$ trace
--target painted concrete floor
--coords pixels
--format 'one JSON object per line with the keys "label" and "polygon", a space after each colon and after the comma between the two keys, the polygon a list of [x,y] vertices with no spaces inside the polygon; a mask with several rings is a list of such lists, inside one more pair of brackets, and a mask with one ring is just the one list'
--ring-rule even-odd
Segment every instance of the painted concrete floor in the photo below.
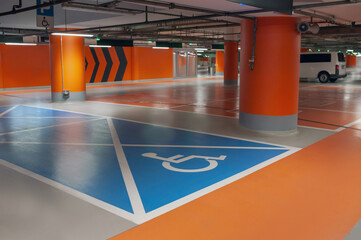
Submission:
{"label": "painted concrete floor", "polygon": [[[237,120],[237,88],[223,87],[221,79],[162,81],[154,83],[125,84],[120,87],[108,87],[92,86],[87,89],[88,102],[51,103],[49,90],[13,91],[0,93],[0,159],[0,239],[106,239],[121,234],[113,239],[344,239],[361,217],[360,167],[361,93],[361,78],[355,71],[347,80],[323,85],[313,81],[301,82],[299,127],[297,131],[279,135],[272,133],[256,133],[240,127]],[[348,239],[361,239],[357,227],[349,234]]]}

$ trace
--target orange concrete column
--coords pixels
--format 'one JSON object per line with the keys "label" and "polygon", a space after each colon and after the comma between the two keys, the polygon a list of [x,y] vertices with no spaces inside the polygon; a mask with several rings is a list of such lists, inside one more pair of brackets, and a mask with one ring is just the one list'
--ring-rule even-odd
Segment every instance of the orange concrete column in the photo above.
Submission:
{"label": "orange concrete column", "polygon": [[[84,38],[76,36],[66,36],[50,35],[50,56],[51,78],[52,101],[78,101],[86,99],[85,70]],[[66,92],[70,92],[67,96]]]}
{"label": "orange concrete column", "polygon": [[241,21],[241,27],[240,78],[240,96],[239,109],[240,113],[239,120],[241,125],[251,129],[265,131],[285,131],[297,129],[298,104],[300,44],[301,37],[296,28],[298,20],[292,17],[258,17],[257,22],[254,69],[251,71],[250,62],[252,51],[253,32],[254,21],[245,19]]}
{"label": "orange concrete column", "polygon": [[357,59],[356,55],[346,55],[346,66],[349,67],[356,67],[357,65]]}
{"label": "orange concrete column", "polygon": [[223,73],[224,71],[224,52],[222,51],[216,51],[216,72],[219,73]]}
{"label": "orange concrete column", "polygon": [[4,88],[3,77],[3,54],[2,49],[4,45],[2,44],[0,44],[0,88]]}
{"label": "orange concrete column", "polygon": [[224,84],[227,85],[238,85],[238,41],[236,42],[224,42],[225,46],[224,69]]}

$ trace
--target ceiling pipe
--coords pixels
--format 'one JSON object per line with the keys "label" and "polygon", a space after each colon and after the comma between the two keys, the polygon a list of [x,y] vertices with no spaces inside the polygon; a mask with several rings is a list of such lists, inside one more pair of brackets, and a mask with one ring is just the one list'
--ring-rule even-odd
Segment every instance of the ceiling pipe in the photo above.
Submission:
{"label": "ceiling pipe", "polygon": [[348,27],[349,25],[337,22],[336,22],[335,18],[330,17],[317,14],[304,11],[300,10],[294,10],[294,13],[301,14],[301,15],[313,17],[325,20],[330,23],[341,26],[346,26]]}
{"label": "ceiling pipe", "polygon": [[143,11],[139,10],[130,9],[118,8],[112,8],[99,6],[90,4],[73,2],[62,3],[62,8],[70,10],[84,11],[101,12],[107,13],[122,14],[128,14],[133,15],[143,13]]}
{"label": "ceiling pipe", "polygon": [[[268,12],[268,10],[255,10],[253,11],[248,11],[228,12],[216,13],[198,16],[184,17],[173,19],[158,20],[154,21],[142,22],[127,24],[112,25],[81,29],[80,31],[89,31],[99,29],[113,28],[120,27],[127,27],[148,24],[160,24],[172,22],[178,22],[186,20],[206,19],[218,17],[223,16],[231,16],[229,17],[237,16],[241,18],[251,19],[254,20],[254,17],[248,17],[244,15]],[[306,12],[298,9],[303,9],[315,7],[321,7],[339,5],[352,4],[360,2],[360,0],[352,0],[344,1],[328,2],[316,4],[308,4],[296,6],[294,8],[295,13],[301,14],[301,15],[317,17],[333,23],[337,25],[345,26],[345,24],[338,23],[334,19],[327,17],[319,15]],[[123,0],[130,2],[146,3],[150,2],[153,4],[165,4],[170,7],[170,3],[158,3],[146,0]],[[189,7],[195,11],[200,9]],[[173,6],[179,6],[178,4]],[[189,8],[186,6],[181,6],[185,7]],[[73,29],[69,31],[74,31]]]}
{"label": "ceiling pipe", "polygon": [[320,7],[335,6],[339,5],[343,5],[352,4],[360,2],[360,0],[346,0],[344,1],[339,1],[329,2],[317,3],[309,4],[297,5],[293,7],[294,10],[301,9],[315,8]]}
{"label": "ceiling pipe", "polygon": [[16,11],[17,8],[22,8],[22,0],[19,0],[19,1],[18,5],[13,5],[13,11]]}
{"label": "ceiling pipe", "polygon": [[19,9],[15,9],[13,6],[13,10],[5,12],[0,13],[0,17],[3,16],[11,15],[20,13],[28,11],[35,10],[40,8],[44,8],[55,5],[63,3],[70,1],[71,0],[50,0],[50,2],[32,6]]}
{"label": "ceiling pipe", "polygon": [[[62,6],[65,9],[82,11],[89,11],[111,13],[117,14],[115,13],[123,14],[128,12],[126,11],[130,11],[132,15],[133,14],[140,14],[144,13],[162,15],[170,16],[175,17],[183,17],[178,14],[165,12],[158,12],[154,10],[150,10],[149,8],[145,10],[137,9],[126,8],[122,7],[121,8],[113,6],[112,4],[113,8],[106,6],[110,3],[106,3],[98,5],[84,3],[74,2],[66,2],[68,3],[63,3]],[[229,21],[222,20],[221,22],[225,22],[228,23]],[[215,22],[212,20],[207,20],[207,21],[211,22]],[[113,3],[115,2],[110,2]]]}
{"label": "ceiling pipe", "polygon": [[[210,14],[217,14],[220,16],[227,16],[227,12],[217,11],[200,8],[192,7],[183,5],[179,5],[174,3],[169,3],[152,1],[148,0],[123,0],[120,2],[125,2],[136,3],[144,5],[149,5],[167,8],[170,9],[177,9],[181,10],[205,13]],[[236,14],[232,17],[245,18],[241,16],[236,16],[240,14]]]}
{"label": "ceiling pipe", "polygon": [[[185,17],[170,19],[157,20],[145,22],[141,22],[124,24],[120,24],[103,26],[86,28],[81,29],[69,30],[63,32],[65,32],[89,31],[101,29],[113,28],[122,27],[130,27],[142,25],[152,24],[156,24],[160,25],[174,22],[175,23],[185,21],[199,20],[203,19],[207,20],[210,18],[221,17],[217,14],[208,14],[210,15],[193,16],[189,17]],[[248,17],[244,16],[243,18],[249,19],[253,20],[255,18],[251,17]]]}

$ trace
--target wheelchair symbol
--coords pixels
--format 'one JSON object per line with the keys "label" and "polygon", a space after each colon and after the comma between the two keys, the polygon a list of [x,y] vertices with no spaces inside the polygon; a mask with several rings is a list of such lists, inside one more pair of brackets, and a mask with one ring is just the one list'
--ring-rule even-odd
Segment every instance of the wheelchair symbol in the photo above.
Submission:
{"label": "wheelchair symbol", "polygon": [[48,21],[47,22],[46,17],[43,17],[42,24],[43,27],[48,27],[50,25]]}
{"label": "wheelchair symbol", "polygon": [[[177,155],[167,158],[161,157],[159,156],[155,153],[145,153],[141,156],[151,158],[163,161],[162,166],[167,169],[171,171],[187,173],[193,173],[209,171],[215,169],[218,165],[218,164],[217,160],[221,161],[225,160],[227,156],[223,155],[216,157],[203,156],[193,155],[186,157],[183,156],[185,155]],[[207,160],[206,161],[210,164],[208,166],[203,168],[197,169],[183,169],[174,167],[170,164],[172,163],[176,164],[188,161],[192,159],[197,159],[195,158]]]}

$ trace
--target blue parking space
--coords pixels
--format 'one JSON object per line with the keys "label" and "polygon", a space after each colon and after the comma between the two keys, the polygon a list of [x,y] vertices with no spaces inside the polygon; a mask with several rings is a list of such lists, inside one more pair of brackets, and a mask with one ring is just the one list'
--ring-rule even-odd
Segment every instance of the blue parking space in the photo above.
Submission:
{"label": "blue parking space", "polygon": [[1,106],[0,109],[0,114],[3,113],[13,107],[11,106]]}
{"label": "blue parking space", "polygon": [[[28,129],[30,130],[13,133],[4,134],[0,135],[0,141],[25,142],[59,143],[76,143],[109,144],[113,143],[109,128],[105,119],[98,119],[81,121],[81,119],[53,118],[49,119],[45,118],[36,119],[4,119],[0,118],[0,123],[10,122],[12,123],[10,129],[24,130]],[[0,125],[0,131],[9,131],[10,124],[7,124],[7,128],[3,129],[4,125]],[[37,129],[31,130],[31,129],[39,126],[49,126],[46,128]],[[61,126],[66,123],[72,123],[65,126]]]}
{"label": "blue parking space", "polygon": [[[288,150],[263,150],[241,149],[228,149],[190,148],[186,148],[138,147],[123,147],[127,158],[146,212],[149,212],[211,185],[223,180],[287,151]],[[203,158],[195,157],[182,163],[170,163],[171,168],[163,165],[168,162],[150,157],[142,156],[145,153],[153,153],[164,158],[169,158],[176,155],[191,156],[204,156],[218,158],[225,155],[225,160],[213,160],[217,164],[212,170],[203,170],[211,164]],[[182,171],[184,170],[193,170],[192,172]]]}
{"label": "blue parking space", "polygon": [[60,145],[53,145],[0,143],[0,158],[25,169],[57,182],[95,198],[115,206],[129,212],[133,212],[115,152],[113,146],[82,146]]}
{"label": "blue parking space", "polygon": [[[92,197],[130,213],[136,215],[140,207],[147,214],[185,197],[225,180],[287,152],[289,148],[274,145],[207,134],[122,120],[98,118],[90,115],[30,107],[19,106],[0,118],[0,158],[6,161]],[[133,198],[138,195],[140,199],[141,207]],[[112,142],[115,137],[119,137],[120,145],[118,141]],[[108,119],[112,124],[108,125]]]}
{"label": "blue parking space", "polygon": [[252,141],[247,141],[207,134],[164,127],[127,121],[121,120],[113,120],[116,129],[119,137],[122,144],[131,144],[154,145],[179,145],[202,146],[226,146],[249,147],[279,147],[274,145],[257,143]]}
{"label": "blue parking space", "polygon": [[22,106],[18,106],[13,110],[5,114],[3,117],[64,117],[85,118],[90,118],[88,117],[94,118],[94,116],[92,115],[83,114],[75,113],[64,111],[48,109],[35,107],[28,106],[24,106],[20,105]]}

